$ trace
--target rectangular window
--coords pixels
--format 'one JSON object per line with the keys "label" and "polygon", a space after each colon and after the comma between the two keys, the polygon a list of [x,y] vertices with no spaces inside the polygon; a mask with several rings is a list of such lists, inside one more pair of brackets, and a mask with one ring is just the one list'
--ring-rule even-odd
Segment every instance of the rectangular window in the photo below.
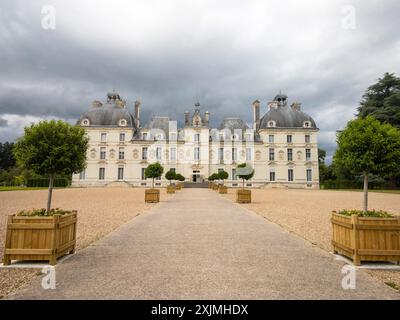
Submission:
{"label": "rectangular window", "polygon": [[305,135],[305,143],[310,143],[310,135]]}
{"label": "rectangular window", "polygon": [[142,136],[142,140],[147,140],[148,136],[148,134],[147,133],[143,133]]}
{"label": "rectangular window", "polygon": [[218,168],[218,173],[222,172],[223,171],[225,170],[222,168]]}
{"label": "rectangular window", "polygon": [[99,180],[104,180],[105,178],[105,168],[99,168]]}
{"label": "rectangular window", "polygon": [[162,149],[161,147],[157,147],[156,150],[156,158],[159,162],[161,160],[162,156]]}
{"label": "rectangular window", "polygon": [[199,142],[200,140],[200,134],[196,133],[194,136],[194,140],[195,142]]}
{"label": "rectangular window", "polygon": [[287,143],[292,143],[292,135],[287,135]]}
{"label": "rectangular window", "polygon": [[250,148],[246,148],[246,161],[251,161],[252,159],[252,149]]}
{"label": "rectangular window", "polygon": [[107,138],[107,134],[105,133],[101,133],[101,142],[106,142]]}
{"label": "rectangular window", "polygon": [[170,149],[170,160],[175,161],[176,159],[176,148],[174,147]]}
{"label": "rectangular window", "polygon": [[288,181],[290,182],[294,180],[294,178],[293,169],[288,169]]}
{"label": "rectangular window", "polygon": [[218,151],[218,159],[219,161],[223,161],[224,159],[224,153],[223,155],[224,151],[224,148],[219,148]]}
{"label": "rectangular window", "polygon": [[219,140],[222,141],[224,140],[224,135],[223,134],[219,134]]}
{"label": "rectangular window", "polygon": [[312,181],[312,169],[307,169],[306,171],[307,181],[310,182]]}
{"label": "rectangular window", "polygon": [[198,147],[194,148],[194,159],[195,161],[199,161],[200,159],[200,149],[201,148]]}
{"label": "rectangular window", "polygon": [[119,148],[119,160],[124,160],[124,148]]}
{"label": "rectangular window", "polygon": [[293,159],[293,150],[291,149],[287,149],[287,159],[288,161],[292,161]]}
{"label": "rectangular window", "polygon": [[274,143],[274,135],[269,135],[269,141],[268,139],[269,143],[272,143],[270,144]]}
{"label": "rectangular window", "polygon": [[269,148],[269,159],[270,161],[274,161],[275,159],[275,157],[274,148]]}
{"label": "rectangular window", "polygon": [[311,159],[311,149],[306,149],[306,161],[310,161]]}
{"label": "rectangular window", "polygon": [[85,170],[84,170],[80,172],[79,177],[80,180],[85,180]]}
{"label": "rectangular window", "polygon": [[246,141],[249,142],[253,141],[252,136],[252,134],[246,134],[245,137]]}
{"label": "rectangular window", "polygon": [[100,150],[100,158],[101,160],[105,160],[106,158],[106,149],[105,147],[101,147]]}
{"label": "rectangular window", "polygon": [[119,138],[120,142],[124,142],[125,140],[125,133],[120,133]]}
{"label": "rectangular window", "polygon": [[232,148],[232,161],[237,161],[237,148]]}
{"label": "rectangular window", "polygon": [[270,171],[269,175],[270,177],[270,181],[272,182],[276,181],[275,172],[276,171]]}
{"label": "rectangular window", "polygon": [[142,160],[147,160],[148,149],[147,147],[143,147],[142,150]]}
{"label": "rectangular window", "polygon": [[141,168],[141,178],[142,180],[146,180],[145,173],[146,168]]}
{"label": "rectangular window", "polygon": [[176,173],[176,168],[170,168],[170,171]]}
{"label": "rectangular window", "polygon": [[232,168],[232,180],[237,180],[236,171],[235,167],[233,170]]}
{"label": "rectangular window", "polygon": [[125,168],[121,167],[119,168],[118,169],[118,180],[123,180],[124,178],[124,169]]}

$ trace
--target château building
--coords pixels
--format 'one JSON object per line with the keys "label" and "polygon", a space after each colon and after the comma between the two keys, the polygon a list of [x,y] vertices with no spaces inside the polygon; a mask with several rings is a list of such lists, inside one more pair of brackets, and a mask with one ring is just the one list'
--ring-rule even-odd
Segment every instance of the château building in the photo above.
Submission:
{"label": "ch\u00e2teau building", "polygon": [[[312,118],[301,110],[301,104],[296,102],[288,106],[288,97],[283,94],[276,95],[263,112],[260,101],[256,100],[252,105],[253,117],[253,124],[249,126],[240,118],[230,117],[223,119],[218,128],[210,128],[210,113],[201,111],[200,104],[196,103],[192,112],[185,112],[183,126],[178,128],[177,122],[163,116],[155,116],[147,123],[142,124],[140,115],[141,105],[139,101],[135,101],[133,114],[129,111],[125,101],[115,92],[107,94],[107,102],[94,101],[90,109],[79,118],[78,125],[84,127],[90,139],[87,155],[87,166],[85,170],[73,176],[73,186],[106,186],[121,185],[143,187],[151,185],[151,181],[145,179],[144,170],[150,163],[159,162],[164,166],[164,172],[173,169],[183,175],[187,181],[202,182],[210,175],[222,169],[228,172],[229,178],[224,182],[231,187],[240,187],[241,183],[236,176],[237,165],[246,162],[255,169],[255,176],[246,183],[247,187],[319,188],[318,153],[317,135],[319,130]],[[168,183],[163,176],[156,184],[163,187]]]}

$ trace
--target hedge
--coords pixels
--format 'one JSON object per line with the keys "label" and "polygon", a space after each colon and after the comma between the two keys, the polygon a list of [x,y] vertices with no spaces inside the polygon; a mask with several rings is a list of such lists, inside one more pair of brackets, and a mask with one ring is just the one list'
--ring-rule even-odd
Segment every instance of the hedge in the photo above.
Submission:
{"label": "hedge", "polygon": [[[26,186],[29,187],[48,187],[49,185],[49,179],[46,179],[40,178],[38,179],[28,179],[26,183]],[[69,183],[68,179],[62,178],[56,178],[54,181],[54,187],[66,187],[70,184]]]}

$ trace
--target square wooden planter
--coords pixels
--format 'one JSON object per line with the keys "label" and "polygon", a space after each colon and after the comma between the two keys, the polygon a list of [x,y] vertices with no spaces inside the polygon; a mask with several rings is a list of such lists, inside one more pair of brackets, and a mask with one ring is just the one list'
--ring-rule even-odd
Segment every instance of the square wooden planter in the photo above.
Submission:
{"label": "square wooden planter", "polygon": [[228,190],[229,189],[225,186],[221,185],[219,187],[219,193],[222,194],[227,194]]}
{"label": "square wooden planter", "polygon": [[354,265],[360,265],[361,261],[400,261],[400,217],[392,218],[373,218],[353,216],[349,217],[333,212],[331,217],[332,227],[332,243],[334,252],[348,257],[353,260]]}
{"label": "square wooden planter", "polygon": [[215,184],[212,185],[212,190],[218,190],[219,188],[218,184],[213,183]]}
{"label": "square wooden planter", "polygon": [[181,190],[182,186],[180,183],[178,183],[175,185],[175,189],[177,190]]}
{"label": "square wooden planter", "polygon": [[4,255],[3,264],[8,266],[12,260],[34,261],[48,260],[50,265],[55,265],[58,258],[66,254],[75,252],[76,240],[77,212],[73,211],[72,213],[63,215],[56,215],[49,217],[43,217],[35,216],[31,217],[11,215],[8,217]]}
{"label": "square wooden planter", "polygon": [[251,203],[251,190],[246,190],[241,189],[237,190],[237,195],[236,199],[237,203]]}
{"label": "square wooden planter", "polygon": [[167,188],[167,193],[170,194],[174,194],[175,192],[175,186],[173,185],[168,185]]}
{"label": "square wooden planter", "polygon": [[145,202],[148,203],[158,203],[160,200],[160,190],[158,189],[146,189],[145,192]]}

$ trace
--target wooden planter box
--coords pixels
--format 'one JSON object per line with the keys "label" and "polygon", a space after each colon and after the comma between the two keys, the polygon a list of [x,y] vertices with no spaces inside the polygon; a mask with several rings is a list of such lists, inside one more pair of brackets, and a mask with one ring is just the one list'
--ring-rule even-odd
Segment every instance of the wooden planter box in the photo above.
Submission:
{"label": "wooden planter box", "polygon": [[173,185],[168,185],[167,188],[167,193],[170,194],[174,194],[175,192],[175,186]]}
{"label": "wooden planter box", "polygon": [[353,260],[354,265],[360,265],[361,261],[400,261],[400,217],[392,218],[372,218],[353,216],[349,217],[333,212],[331,217],[332,227],[332,243],[334,252],[348,257]]}
{"label": "wooden planter box", "polygon": [[210,188],[211,190],[213,183],[212,182],[208,182],[208,188]]}
{"label": "wooden planter box", "polygon": [[145,202],[150,203],[158,203],[160,199],[160,190],[158,189],[146,189],[145,192]]}
{"label": "wooden planter box", "polygon": [[237,190],[237,198],[236,196],[237,203],[251,203],[251,190],[246,190],[241,189]]}
{"label": "wooden planter box", "polygon": [[212,190],[218,190],[219,188],[218,184],[213,183],[215,184],[212,185]]}
{"label": "wooden planter box", "polygon": [[219,187],[219,193],[222,194],[227,194],[228,190],[229,189],[225,186],[221,185]]}
{"label": "wooden planter box", "polygon": [[178,183],[175,185],[175,189],[177,190],[181,190],[182,186],[180,183]]}
{"label": "wooden planter box", "polygon": [[75,252],[76,238],[77,212],[73,211],[72,213],[63,215],[56,215],[49,217],[41,217],[37,216],[31,217],[11,215],[8,217],[7,226],[4,255],[3,264],[8,266],[12,260],[21,260],[25,261],[36,260],[48,260],[50,265],[55,265],[58,258],[66,254]]}

